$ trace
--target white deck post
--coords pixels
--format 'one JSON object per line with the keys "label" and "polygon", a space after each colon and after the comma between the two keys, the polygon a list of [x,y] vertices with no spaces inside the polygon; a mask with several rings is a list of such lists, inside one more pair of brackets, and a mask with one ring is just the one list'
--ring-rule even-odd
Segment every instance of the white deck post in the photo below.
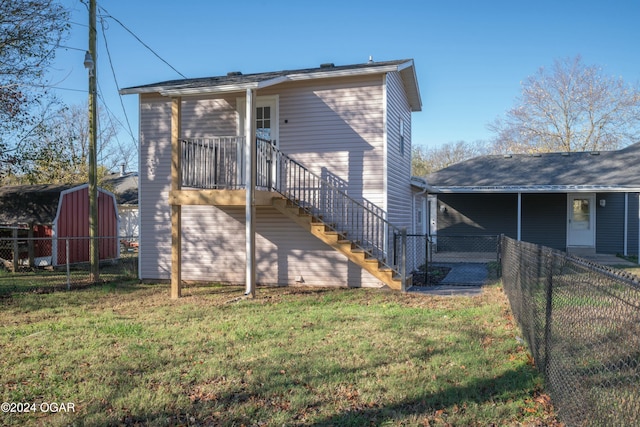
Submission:
{"label": "white deck post", "polygon": [[255,223],[255,209],[256,165],[256,157],[255,146],[256,136],[254,112],[255,110],[255,91],[251,89],[247,89],[246,94],[245,135],[245,176],[246,198],[245,220],[246,228],[246,288],[245,295],[255,297],[256,278]]}

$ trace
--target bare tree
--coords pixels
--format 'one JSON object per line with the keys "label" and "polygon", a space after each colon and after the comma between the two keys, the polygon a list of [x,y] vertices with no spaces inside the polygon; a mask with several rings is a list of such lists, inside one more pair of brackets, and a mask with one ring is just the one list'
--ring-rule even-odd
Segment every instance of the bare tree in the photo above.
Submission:
{"label": "bare tree", "polygon": [[637,86],[630,86],[620,78],[604,76],[600,67],[584,65],[580,56],[570,59],[556,60],[552,69],[540,68],[536,74],[526,79],[522,84],[522,93],[514,107],[506,112],[504,118],[496,120],[489,128],[496,133],[495,151],[522,153],[587,151],[616,149],[637,141],[640,134],[640,91]]}
{"label": "bare tree", "polygon": [[419,146],[414,146],[412,154],[412,175],[422,177],[431,173],[449,166],[471,158],[489,153],[489,147],[485,141],[480,140],[471,143],[463,141],[450,142],[438,147],[426,148]]}
{"label": "bare tree", "polygon": [[[40,183],[73,183],[86,182],[88,178],[88,149],[89,139],[88,108],[86,103],[52,110],[45,114],[37,127],[24,139],[15,155],[20,161],[11,166],[11,174],[4,179],[5,183],[35,184]],[[98,149],[99,175],[103,176],[123,163],[130,164],[136,153],[133,144],[122,144],[117,138],[119,128],[117,123],[113,122],[104,110],[99,110],[99,120]]]}
{"label": "bare tree", "polygon": [[15,148],[15,139],[19,137],[20,133],[37,125],[38,117],[33,117],[32,112],[45,92],[46,83],[44,79],[48,66],[54,58],[56,48],[68,31],[68,11],[55,0],[0,0],[0,162],[9,160],[11,150]]}

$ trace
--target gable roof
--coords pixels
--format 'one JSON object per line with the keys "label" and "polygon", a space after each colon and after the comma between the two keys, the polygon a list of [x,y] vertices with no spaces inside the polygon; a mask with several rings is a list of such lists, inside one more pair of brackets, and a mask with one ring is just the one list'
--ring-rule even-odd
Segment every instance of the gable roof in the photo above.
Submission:
{"label": "gable roof", "polygon": [[73,188],[78,185],[53,185],[43,184],[41,185],[25,185],[4,187],[0,188],[0,224],[7,225],[18,225],[29,224],[52,225],[56,216],[60,197],[63,191]]}
{"label": "gable roof", "polygon": [[116,198],[117,204],[138,205],[138,172],[130,172],[124,174],[114,173],[103,179],[102,184],[104,187],[111,188]]}
{"label": "gable roof", "polygon": [[545,153],[537,155],[527,155],[521,154],[480,156],[451,166],[428,175],[425,180],[437,192],[541,192],[640,191],[640,142],[622,149],[615,151],[558,153]]}
{"label": "gable roof", "polygon": [[378,62],[371,62],[360,64],[337,66],[330,64],[323,64],[321,67],[249,74],[233,73],[222,76],[173,80],[126,88],[120,90],[120,94],[159,93],[164,96],[182,96],[242,91],[248,89],[259,89],[279,84],[284,82],[339,77],[343,77],[394,72],[400,73],[409,101],[412,111],[421,111],[422,104],[413,59]]}

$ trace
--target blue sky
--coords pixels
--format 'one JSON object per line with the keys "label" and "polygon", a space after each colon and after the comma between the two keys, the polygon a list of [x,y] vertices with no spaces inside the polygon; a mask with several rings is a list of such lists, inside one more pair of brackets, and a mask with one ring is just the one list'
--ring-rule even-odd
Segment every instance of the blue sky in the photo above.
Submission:
{"label": "blue sky", "polygon": [[[218,76],[234,70],[247,73],[313,67],[328,62],[342,65],[366,62],[371,55],[377,61],[414,58],[424,110],[413,114],[413,143],[430,148],[458,140],[472,141],[492,138],[486,126],[513,105],[520,91],[520,82],[557,59],[581,55],[585,64],[602,66],[605,75],[621,76],[629,83],[640,82],[640,24],[640,0],[592,1],[588,0],[486,1],[470,0],[430,1],[388,1],[332,0],[314,1],[246,0],[235,2],[215,0],[119,0],[101,1],[97,3],[125,25],[164,59],[187,77]],[[125,87],[179,78],[178,74],[162,62],[113,20],[104,19],[106,39],[119,87]],[[59,0],[73,11],[70,39],[64,44],[74,49],[59,49],[50,80],[62,88],[54,92],[69,104],[86,101],[87,74],[82,64],[88,43],[88,12],[81,0]],[[104,36],[99,24],[98,35],[98,70],[99,88],[108,109],[124,123],[124,116],[105,49]],[[128,95],[122,99],[133,131],[137,135],[137,96]]]}

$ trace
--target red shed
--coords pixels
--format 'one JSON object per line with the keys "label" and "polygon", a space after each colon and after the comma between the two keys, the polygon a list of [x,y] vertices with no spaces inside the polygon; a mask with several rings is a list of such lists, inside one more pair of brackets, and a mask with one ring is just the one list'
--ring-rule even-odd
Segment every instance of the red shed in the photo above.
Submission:
{"label": "red shed", "polygon": [[[65,265],[67,239],[69,243],[69,263],[89,262],[89,205],[88,184],[82,185],[33,185],[4,187],[0,189],[0,228],[17,230],[29,245],[27,249],[21,248],[19,258],[28,259],[36,265]],[[119,257],[118,231],[119,227],[116,200],[113,194],[103,189],[98,189],[98,220],[99,256],[100,260],[115,259]]]}

